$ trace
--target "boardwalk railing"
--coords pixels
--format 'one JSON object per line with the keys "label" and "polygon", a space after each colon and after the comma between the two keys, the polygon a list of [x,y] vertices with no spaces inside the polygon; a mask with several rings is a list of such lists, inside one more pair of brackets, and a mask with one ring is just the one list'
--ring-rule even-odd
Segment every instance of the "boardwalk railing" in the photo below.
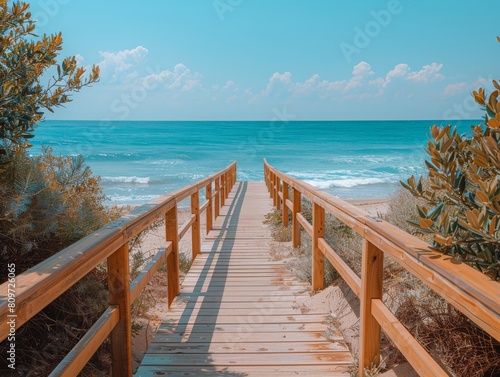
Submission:
{"label": "boardwalk railing", "polygon": [[[448,376],[448,374],[402,325],[382,301],[383,275],[383,258],[385,253],[419,279],[493,337],[500,342],[500,284],[493,281],[483,274],[464,264],[453,263],[450,258],[432,250],[422,241],[394,226],[379,219],[370,217],[367,213],[332,195],[318,190],[314,187],[291,177],[275,169],[264,159],[264,175],[267,186],[274,204],[278,210],[283,209],[283,225],[288,226],[288,210],[292,215],[292,241],[294,248],[301,245],[301,225],[312,238],[312,288],[316,290],[324,288],[324,257],[328,259],[337,271],[360,299],[360,343],[359,368],[361,377],[365,367],[369,367],[380,360],[380,340],[381,328],[389,336],[420,376]],[[356,275],[325,240],[324,235],[325,211],[333,215],[363,237],[362,264],[361,278]],[[302,195],[312,202],[313,224],[309,223],[300,212]]]}
{"label": "boardwalk railing", "polygon": [[[16,329],[25,323],[101,263],[107,259],[109,299],[109,306],[98,320],[63,360],[50,376],[76,376],[107,337],[110,335],[111,343],[113,377],[132,376],[131,321],[130,306],[145,287],[163,262],[167,260],[168,290],[168,305],[179,292],[179,270],[178,243],[188,230],[192,230],[192,249],[193,259],[200,251],[201,240],[200,227],[200,216],[205,210],[207,232],[211,230],[214,218],[218,217],[222,207],[236,181],[236,161],[225,169],[196,183],[154,200],[118,220],[95,232],[34,267],[16,277],[15,296],[15,314],[9,311],[8,298],[8,282],[0,285],[0,341],[6,339],[10,330],[8,319],[15,318]],[[135,237],[156,221],[163,218],[166,226],[165,244],[136,278],[130,283],[129,258],[129,241]],[[191,201],[191,216],[179,230],[177,211],[178,203],[190,197]],[[201,190],[206,190],[206,201],[200,206],[199,194]]]}

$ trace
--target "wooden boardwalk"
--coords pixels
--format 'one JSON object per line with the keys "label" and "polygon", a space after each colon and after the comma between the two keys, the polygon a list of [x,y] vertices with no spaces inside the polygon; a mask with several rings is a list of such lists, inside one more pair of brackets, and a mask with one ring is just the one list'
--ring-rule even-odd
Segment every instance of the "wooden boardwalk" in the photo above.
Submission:
{"label": "wooden boardwalk", "polygon": [[303,312],[294,304],[297,299],[309,295],[309,285],[297,282],[281,261],[273,261],[269,254],[270,230],[263,223],[266,214],[272,210],[272,203],[264,182],[242,182],[235,185],[212,230],[207,236],[203,244],[201,254],[197,256],[182,285],[181,293],[174,302],[168,316],[160,327],[135,376],[302,376],[348,376],[347,369],[353,362],[352,356],[341,340],[333,343],[324,339],[326,312]]}

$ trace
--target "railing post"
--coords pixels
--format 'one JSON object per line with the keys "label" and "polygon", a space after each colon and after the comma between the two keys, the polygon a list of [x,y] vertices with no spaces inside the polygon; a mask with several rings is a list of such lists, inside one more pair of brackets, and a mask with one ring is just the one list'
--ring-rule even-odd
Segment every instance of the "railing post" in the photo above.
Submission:
{"label": "railing post", "polygon": [[288,227],[288,209],[287,202],[289,194],[289,188],[288,184],[284,181],[283,182],[283,201],[282,218],[282,222],[284,227]]}
{"label": "railing post", "polygon": [[360,339],[359,376],[363,377],[364,373],[364,368],[368,368],[373,364],[379,365],[380,360],[380,348],[381,326],[372,315],[371,305],[372,299],[382,299],[383,267],[383,252],[365,239],[363,243],[361,282],[360,311]]}
{"label": "railing post", "polygon": [[324,229],[325,213],[324,208],[317,204],[313,202],[313,223],[312,246],[312,287],[313,291],[325,288],[324,287],[324,256],[322,252],[319,248],[318,242],[319,238],[324,238]]}
{"label": "railing post", "polygon": [[274,205],[278,211],[281,208],[280,203],[280,197],[278,193],[280,192],[280,180],[277,175],[274,178],[274,184],[276,188],[274,190]]}
{"label": "railing post", "polygon": [[[270,198],[272,198],[274,202],[274,175],[271,171],[269,174],[269,181],[268,186],[269,184],[269,190]],[[274,204],[273,202],[273,206]]]}
{"label": "railing post", "polygon": [[221,190],[220,183],[220,179],[219,177],[215,179],[215,219],[217,219],[219,217],[220,213],[220,188]]}
{"label": "railing post", "polygon": [[293,199],[292,222],[292,244],[294,248],[298,248],[301,244],[300,224],[297,218],[297,214],[301,212],[301,193],[297,189],[293,188]]}
{"label": "railing post", "polygon": [[199,191],[195,191],[197,192],[191,195],[191,213],[195,215],[195,220],[191,226],[192,238],[192,259],[194,260],[200,252],[201,248],[201,241],[200,222],[200,218]]}
{"label": "railing post", "polygon": [[276,199],[276,209],[279,210],[281,209],[281,199],[279,195],[279,194],[281,191],[281,181],[278,177],[277,182]]}
{"label": "railing post", "polygon": [[234,186],[236,184],[237,180],[237,165],[235,164],[233,168],[233,179],[232,186]]}
{"label": "railing post", "polygon": [[132,347],[130,301],[130,283],[129,260],[129,249],[128,242],[107,258],[108,274],[109,304],[118,306],[119,314],[119,321],[111,333],[112,371],[113,377],[126,376],[132,377]]}
{"label": "railing post", "polygon": [[226,194],[226,198],[229,198],[230,190],[231,192],[230,177],[230,173],[229,170],[226,174],[226,183],[227,187]]}
{"label": "railing post", "polygon": [[224,173],[220,178],[221,184],[220,197],[220,201],[221,209],[225,204],[225,198],[226,184],[224,176]]}
{"label": "railing post", "polygon": [[176,296],[180,293],[179,278],[179,250],[178,229],[177,210],[177,206],[175,206],[166,213],[165,218],[166,236],[166,240],[172,242],[172,251],[167,257],[167,279],[168,285],[167,289],[168,301],[168,308],[170,306]]}
{"label": "railing post", "polygon": [[213,225],[213,210],[212,189],[212,182],[210,182],[206,187],[206,198],[208,202],[208,205],[206,211],[206,231],[207,235],[212,229]]}

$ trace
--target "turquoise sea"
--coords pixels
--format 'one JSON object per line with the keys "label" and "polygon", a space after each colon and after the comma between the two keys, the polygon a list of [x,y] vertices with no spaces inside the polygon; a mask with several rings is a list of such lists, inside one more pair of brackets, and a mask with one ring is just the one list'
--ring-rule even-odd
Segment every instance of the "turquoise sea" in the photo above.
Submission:
{"label": "turquoise sea", "polygon": [[[143,204],[157,196],[196,181],[225,167],[233,161],[238,161],[238,180],[263,180],[263,157],[280,170],[345,199],[377,198],[390,196],[396,190],[399,180],[424,172],[425,147],[427,142],[430,128],[433,124],[445,125],[451,122],[427,121],[282,121],[209,121],[125,121],[117,122],[95,121],[45,121],[36,130],[31,154],[39,154],[42,145],[51,146],[56,154],[71,155],[82,154],[94,173],[102,177],[102,186],[111,203],[124,204]],[[480,123],[472,120],[461,121],[460,129],[467,132],[470,125]]]}

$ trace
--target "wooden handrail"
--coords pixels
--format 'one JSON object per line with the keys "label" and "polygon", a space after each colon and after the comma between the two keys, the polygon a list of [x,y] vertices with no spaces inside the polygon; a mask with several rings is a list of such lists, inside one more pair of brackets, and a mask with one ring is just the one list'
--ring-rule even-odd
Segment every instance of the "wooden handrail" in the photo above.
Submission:
{"label": "wooden handrail", "polygon": [[[360,299],[361,303],[360,324],[360,374],[376,360],[380,360],[380,329],[384,330],[419,374],[423,376],[443,376],[448,374],[422,347],[413,347],[418,343],[407,331],[402,333],[403,326],[392,314],[381,300],[383,264],[383,257],[385,253],[419,279],[493,337],[500,342],[500,284],[464,263],[458,263],[450,258],[429,248],[423,241],[380,219],[371,217],[368,213],[330,194],[317,189],[313,186],[285,174],[274,168],[264,158],[264,178],[271,196],[277,209],[283,208],[283,217],[288,217],[288,210],[292,212],[292,242],[294,247],[300,246],[300,224],[313,238],[313,272],[312,277],[314,289],[323,288],[322,271],[318,271],[324,254]],[[324,239],[322,226],[324,211],[333,215],[363,237],[362,274],[359,278]],[[302,196],[306,197],[313,203],[313,224],[309,223],[300,212]],[[293,198],[290,204],[287,198]]]}
{"label": "wooden handrail", "polygon": [[[191,217],[189,221],[192,232],[193,258],[200,252],[200,214],[206,209],[207,231],[211,230],[213,222],[213,205],[215,210],[215,217],[219,216],[220,208],[236,181],[236,161],[223,170],[193,184],[157,198],[84,238],[28,270],[16,276],[16,329],[20,327],[106,259],[108,264],[108,288],[110,292],[110,306],[93,326],[53,372],[50,376],[74,376],[83,368],[100,344],[111,334],[111,346],[113,357],[113,376],[132,376],[130,306],[150,280],[163,261],[167,260],[168,298],[169,307],[174,297],[179,293],[179,234],[177,212],[177,206],[183,200],[191,196]],[[160,219],[165,219],[165,247],[161,249],[132,283],[129,278],[128,249],[129,241]],[[11,315],[8,305],[8,281],[0,286],[0,341],[7,337],[10,329],[6,319]],[[207,203],[200,207],[199,202],[199,194],[200,190],[206,190]],[[214,182],[216,193],[211,193]],[[223,185],[222,192],[219,185]]]}

